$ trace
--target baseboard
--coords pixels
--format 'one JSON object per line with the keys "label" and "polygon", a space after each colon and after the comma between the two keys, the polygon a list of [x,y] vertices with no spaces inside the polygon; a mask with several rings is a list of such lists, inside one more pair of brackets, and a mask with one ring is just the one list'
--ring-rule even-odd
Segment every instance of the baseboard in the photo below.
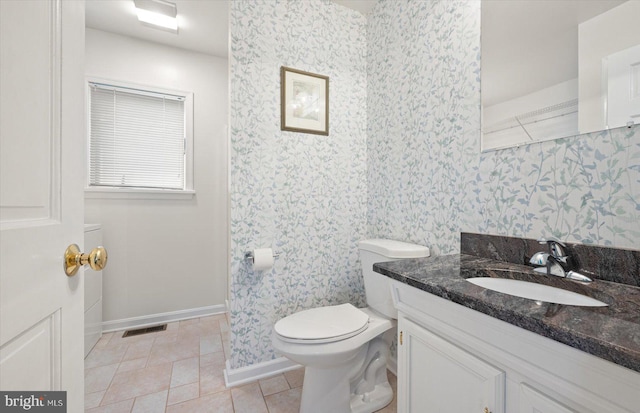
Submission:
{"label": "baseboard", "polygon": [[104,333],[135,328],[141,328],[164,323],[208,316],[216,314],[224,313],[228,310],[225,304],[216,305],[176,311],[129,318],[125,319],[106,321],[102,321],[102,331]]}
{"label": "baseboard", "polygon": [[[226,367],[224,371],[225,386],[230,387],[237,386],[269,377],[288,371],[303,367],[283,357],[261,363],[257,363],[252,365],[235,369],[231,369],[229,360],[226,361]],[[387,369],[397,376],[397,360],[395,358],[388,360]]]}
{"label": "baseboard", "polygon": [[226,366],[224,373],[225,385],[228,387],[233,387],[275,375],[302,367],[302,366],[283,357],[281,357],[276,359],[261,363],[257,363],[252,365],[235,369],[231,369],[229,360],[226,361]]}

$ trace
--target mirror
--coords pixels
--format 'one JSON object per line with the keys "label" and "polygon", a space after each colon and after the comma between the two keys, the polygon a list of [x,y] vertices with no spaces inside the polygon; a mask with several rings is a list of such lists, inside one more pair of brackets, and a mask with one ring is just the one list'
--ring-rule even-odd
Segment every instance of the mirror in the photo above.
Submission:
{"label": "mirror", "polygon": [[640,122],[640,8],[640,0],[565,0],[559,1],[537,0],[482,0],[482,77],[481,82],[482,104],[482,152],[603,130]]}

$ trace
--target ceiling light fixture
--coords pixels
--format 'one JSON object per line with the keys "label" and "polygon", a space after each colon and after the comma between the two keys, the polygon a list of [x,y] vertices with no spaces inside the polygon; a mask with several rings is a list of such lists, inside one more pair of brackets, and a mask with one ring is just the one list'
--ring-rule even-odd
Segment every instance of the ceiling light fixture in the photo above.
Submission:
{"label": "ceiling light fixture", "polygon": [[146,25],[156,28],[172,32],[177,34],[178,30],[177,17],[177,9],[176,4],[162,0],[134,0],[134,3],[139,21]]}

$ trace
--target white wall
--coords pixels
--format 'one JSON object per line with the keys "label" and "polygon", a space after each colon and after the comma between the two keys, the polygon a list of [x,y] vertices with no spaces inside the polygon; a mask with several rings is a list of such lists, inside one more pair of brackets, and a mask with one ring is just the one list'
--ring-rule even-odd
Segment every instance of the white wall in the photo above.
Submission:
{"label": "white wall", "polygon": [[194,92],[194,180],[195,198],[188,200],[150,200],[86,199],[86,223],[101,223],[103,228],[103,242],[109,253],[108,267],[104,271],[103,297],[104,301],[103,321],[110,321],[223,304],[227,294],[228,243],[227,156],[228,150],[226,128],[228,109],[228,75],[226,59],[192,52],[91,29],[86,29],[86,75],[184,91]]}
{"label": "white wall", "polygon": [[582,133],[606,129],[606,122],[603,99],[603,95],[607,90],[603,88],[602,75],[602,59],[614,53],[627,49],[640,43],[640,1],[629,1],[579,25],[579,129]]}

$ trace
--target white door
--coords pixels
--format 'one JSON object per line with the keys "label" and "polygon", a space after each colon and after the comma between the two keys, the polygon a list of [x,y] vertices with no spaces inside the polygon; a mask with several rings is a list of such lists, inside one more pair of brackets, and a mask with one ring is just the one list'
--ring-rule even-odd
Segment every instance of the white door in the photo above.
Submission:
{"label": "white door", "polygon": [[83,244],[83,140],[84,96],[83,91],[84,63],[84,3],[80,1],[38,0],[34,1],[0,0],[0,279],[0,389],[30,391],[63,390],[67,392],[67,412],[83,412],[83,271],[69,278],[63,270],[63,255],[68,244]]}
{"label": "white door", "polygon": [[640,45],[638,45],[613,54],[607,57],[607,70],[608,74],[607,93],[607,122],[609,128],[624,126],[631,122],[638,124],[640,123]]}
{"label": "white door", "polygon": [[403,413],[414,413],[431,412],[446,413],[479,412],[504,413],[505,401],[505,373],[457,346],[401,316],[398,325],[399,336],[398,357],[398,412]]}

